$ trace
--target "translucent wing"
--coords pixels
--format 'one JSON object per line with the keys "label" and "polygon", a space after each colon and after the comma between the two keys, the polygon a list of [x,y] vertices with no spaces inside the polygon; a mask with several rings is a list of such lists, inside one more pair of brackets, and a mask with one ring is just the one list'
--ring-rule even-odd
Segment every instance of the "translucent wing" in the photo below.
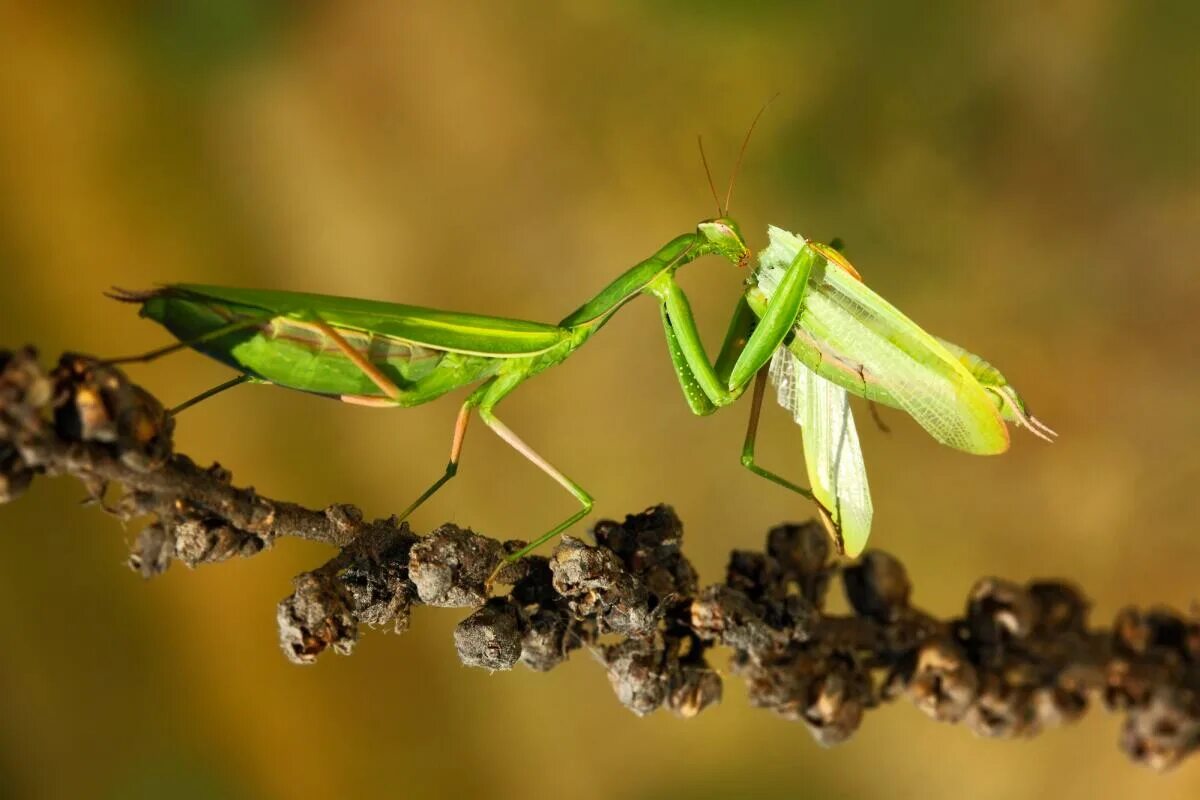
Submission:
{"label": "translucent wing", "polygon": [[938,337],[938,342],[964,365],[984,388],[998,399],[1001,416],[1006,421],[1015,423],[1047,442],[1053,442],[1058,434],[1030,413],[1024,400],[998,369],[982,358],[960,346]]}
{"label": "translucent wing", "polygon": [[852,557],[862,553],[869,534],[873,512],[864,462],[846,391],[804,366],[791,351],[782,347],[775,352],[770,367],[770,378],[776,389],[779,403],[791,412],[794,419],[803,429],[805,460],[811,488],[817,499],[830,514],[840,533],[844,549]]}
{"label": "translucent wing", "polygon": [[[942,344],[832,260],[819,273],[814,272],[797,325],[793,350],[803,350],[811,356],[809,366],[822,376],[855,393],[866,394],[869,385],[873,397],[905,410],[939,442],[968,452],[983,454],[1004,452],[1010,440],[996,402],[960,360],[945,349]],[[805,241],[779,228],[770,227],[770,246],[760,254],[759,286],[768,296]]]}

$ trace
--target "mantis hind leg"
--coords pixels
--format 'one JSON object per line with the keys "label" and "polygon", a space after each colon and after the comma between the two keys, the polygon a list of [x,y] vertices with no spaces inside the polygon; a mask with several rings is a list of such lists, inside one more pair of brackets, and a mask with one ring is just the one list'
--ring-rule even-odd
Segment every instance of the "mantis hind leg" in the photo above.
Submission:
{"label": "mantis hind leg", "polygon": [[168,415],[176,416],[185,410],[227,390],[254,380],[250,374],[242,374],[230,380],[206,390],[179,404],[168,410]]}
{"label": "mantis hind leg", "polygon": [[[479,387],[461,406],[455,425],[449,461],[443,474],[399,516],[403,520],[434,494],[446,483],[456,475],[471,411],[477,408],[481,420],[505,442],[571,493],[580,503],[580,509],[505,559],[501,565],[517,561],[570,527],[587,515],[593,507],[593,499],[584,489],[568,477],[525,442],[492,413],[492,409],[499,400],[514,388],[520,381],[499,381],[493,379]],[[499,566],[489,580],[489,585],[499,571]]]}
{"label": "mantis hind leg", "polygon": [[252,318],[242,320],[217,328],[197,337],[186,340],[182,340],[166,346],[135,355],[102,360],[100,363],[105,366],[112,366],[130,363],[147,363],[174,352],[226,336],[226,335],[258,326],[263,323],[261,319]]}
{"label": "mantis hind leg", "polygon": [[[262,323],[257,318],[235,322],[210,331],[200,336],[178,342],[137,355],[101,360],[100,365],[111,366],[132,363],[147,363],[174,352],[220,338],[226,335],[257,326]],[[203,401],[234,387],[253,380],[250,374],[242,374],[237,377],[202,392],[168,410],[169,416],[174,416]]]}
{"label": "mantis hind leg", "polygon": [[[343,396],[342,401],[373,405],[380,404],[398,403],[404,394],[403,390],[362,354],[346,341],[340,333],[314,314],[310,322],[332,341],[353,364],[377,386],[387,399],[378,404],[379,398]],[[398,516],[403,521],[432,496],[456,474],[471,410],[477,406],[491,384],[490,380],[471,394],[461,407],[455,423],[449,460],[443,474]]]}
{"label": "mantis hind leg", "polygon": [[344,337],[333,327],[315,315],[309,322],[324,335],[328,337],[343,354],[351,362],[383,392],[390,400],[399,401],[403,396],[403,390],[362,354],[346,341]]}

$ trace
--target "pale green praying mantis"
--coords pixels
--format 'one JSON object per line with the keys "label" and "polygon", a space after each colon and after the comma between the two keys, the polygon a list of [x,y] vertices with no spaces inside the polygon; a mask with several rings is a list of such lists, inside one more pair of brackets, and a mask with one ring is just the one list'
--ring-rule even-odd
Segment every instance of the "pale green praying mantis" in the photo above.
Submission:
{"label": "pale green praying mantis", "polygon": [[[658,303],[671,360],[691,412],[705,416],[736,401],[753,381],[753,401],[741,462],[752,472],[815,502],[841,550],[856,556],[864,547],[872,518],[863,460],[847,402],[847,392],[906,411],[941,443],[975,454],[1002,453],[1009,445],[1005,420],[1022,425],[1046,439],[1052,432],[1027,413],[1024,403],[997,370],[968,352],[930,336],[867,287],[837,251],[771,228],[771,242],[735,307],[716,360],[709,360],[676,271],[700,257],[716,254],[745,269],[752,257],[736,222],[727,215],[733,179],[723,207],[718,200],[718,215],[664,245],[555,325],[334,296],[174,283],[149,292],[116,292],[115,298],[141,304],[141,314],[165,326],[180,342],[136,357],[109,362],[146,361],[187,346],[239,370],[240,376],[176,407],[175,412],[240,383],[267,383],[360,404],[384,407],[420,405],[461,387],[476,386],[459,408],[445,471],[399,515],[405,519],[456,474],[471,413],[576,498],[580,508],[510,556],[515,561],[585,517],[594,505],[590,494],[521,439],[493,413],[498,403],[526,380],[568,358],[635,296],[648,294]],[[781,399],[802,426],[811,491],[758,465],[754,453],[765,381],[773,375]]]}

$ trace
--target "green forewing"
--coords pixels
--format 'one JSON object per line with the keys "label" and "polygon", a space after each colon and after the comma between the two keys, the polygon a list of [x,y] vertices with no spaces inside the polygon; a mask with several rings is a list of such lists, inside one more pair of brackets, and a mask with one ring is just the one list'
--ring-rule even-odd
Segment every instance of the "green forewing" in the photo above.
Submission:
{"label": "green forewing", "polygon": [[[169,286],[142,298],[142,314],[164,326],[176,337],[202,353],[261,380],[298,390],[333,396],[386,397],[377,384],[340,350],[333,340],[309,322],[268,309]],[[394,401],[401,405],[417,405],[454,389],[495,375],[505,364],[518,365],[529,362],[531,358],[485,356],[443,349],[378,333],[334,325],[347,343],[377,368],[401,391]]]}
{"label": "green forewing", "polygon": [[[942,344],[836,263],[824,259],[824,269],[813,271],[793,342],[804,363],[824,377],[854,393],[888,402],[906,411],[940,443],[974,454],[996,454],[1008,449],[1009,436],[995,402],[960,360],[946,350]],[[760,254],[760,270],[785,270],[806,243],[802,238],[773,226],[769,229],[770,245]]]}
{"label": "green forewing", "polygon": [[300,319],[316,317],[337,328],[364,331],[442,350],[496,357],[511,357],[533,355],[549,349],[563,341],[568,334],[556,326],[521,320],[444,311],[378,301],[296,292],[242,289],[177,283],[167,289],[206,299],[262,309],[274,316],[290,316]]}

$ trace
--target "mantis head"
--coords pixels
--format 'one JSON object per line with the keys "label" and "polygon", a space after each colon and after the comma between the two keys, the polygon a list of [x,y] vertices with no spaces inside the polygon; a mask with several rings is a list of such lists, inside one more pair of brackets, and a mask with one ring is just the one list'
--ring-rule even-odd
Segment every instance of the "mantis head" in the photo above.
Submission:
{"label": "mantis head", "polygon": [[751,252],[747,246],[736,222],[728,216],[733,190],[743,157],[757,122],[770,104],[775,98],[776,94],[760,108],[748,129],[732,171],[723,204],[718,196],[704,150],[702,138],[697,137],[700,154],[706,177],[718,211],[718,217],[701,222],[697,227],[697,232],[704,242],[706,252],[722,255],[739,267],[748,267],[751,257]]}
{"label": "mantis head", "polygon": [[751,254],[735,221],[726,216],[701,222],[697,227],[697,232],[703,241],[707,243],[710,252],[723,256],[739,267],[745,267],[749,262]]}

